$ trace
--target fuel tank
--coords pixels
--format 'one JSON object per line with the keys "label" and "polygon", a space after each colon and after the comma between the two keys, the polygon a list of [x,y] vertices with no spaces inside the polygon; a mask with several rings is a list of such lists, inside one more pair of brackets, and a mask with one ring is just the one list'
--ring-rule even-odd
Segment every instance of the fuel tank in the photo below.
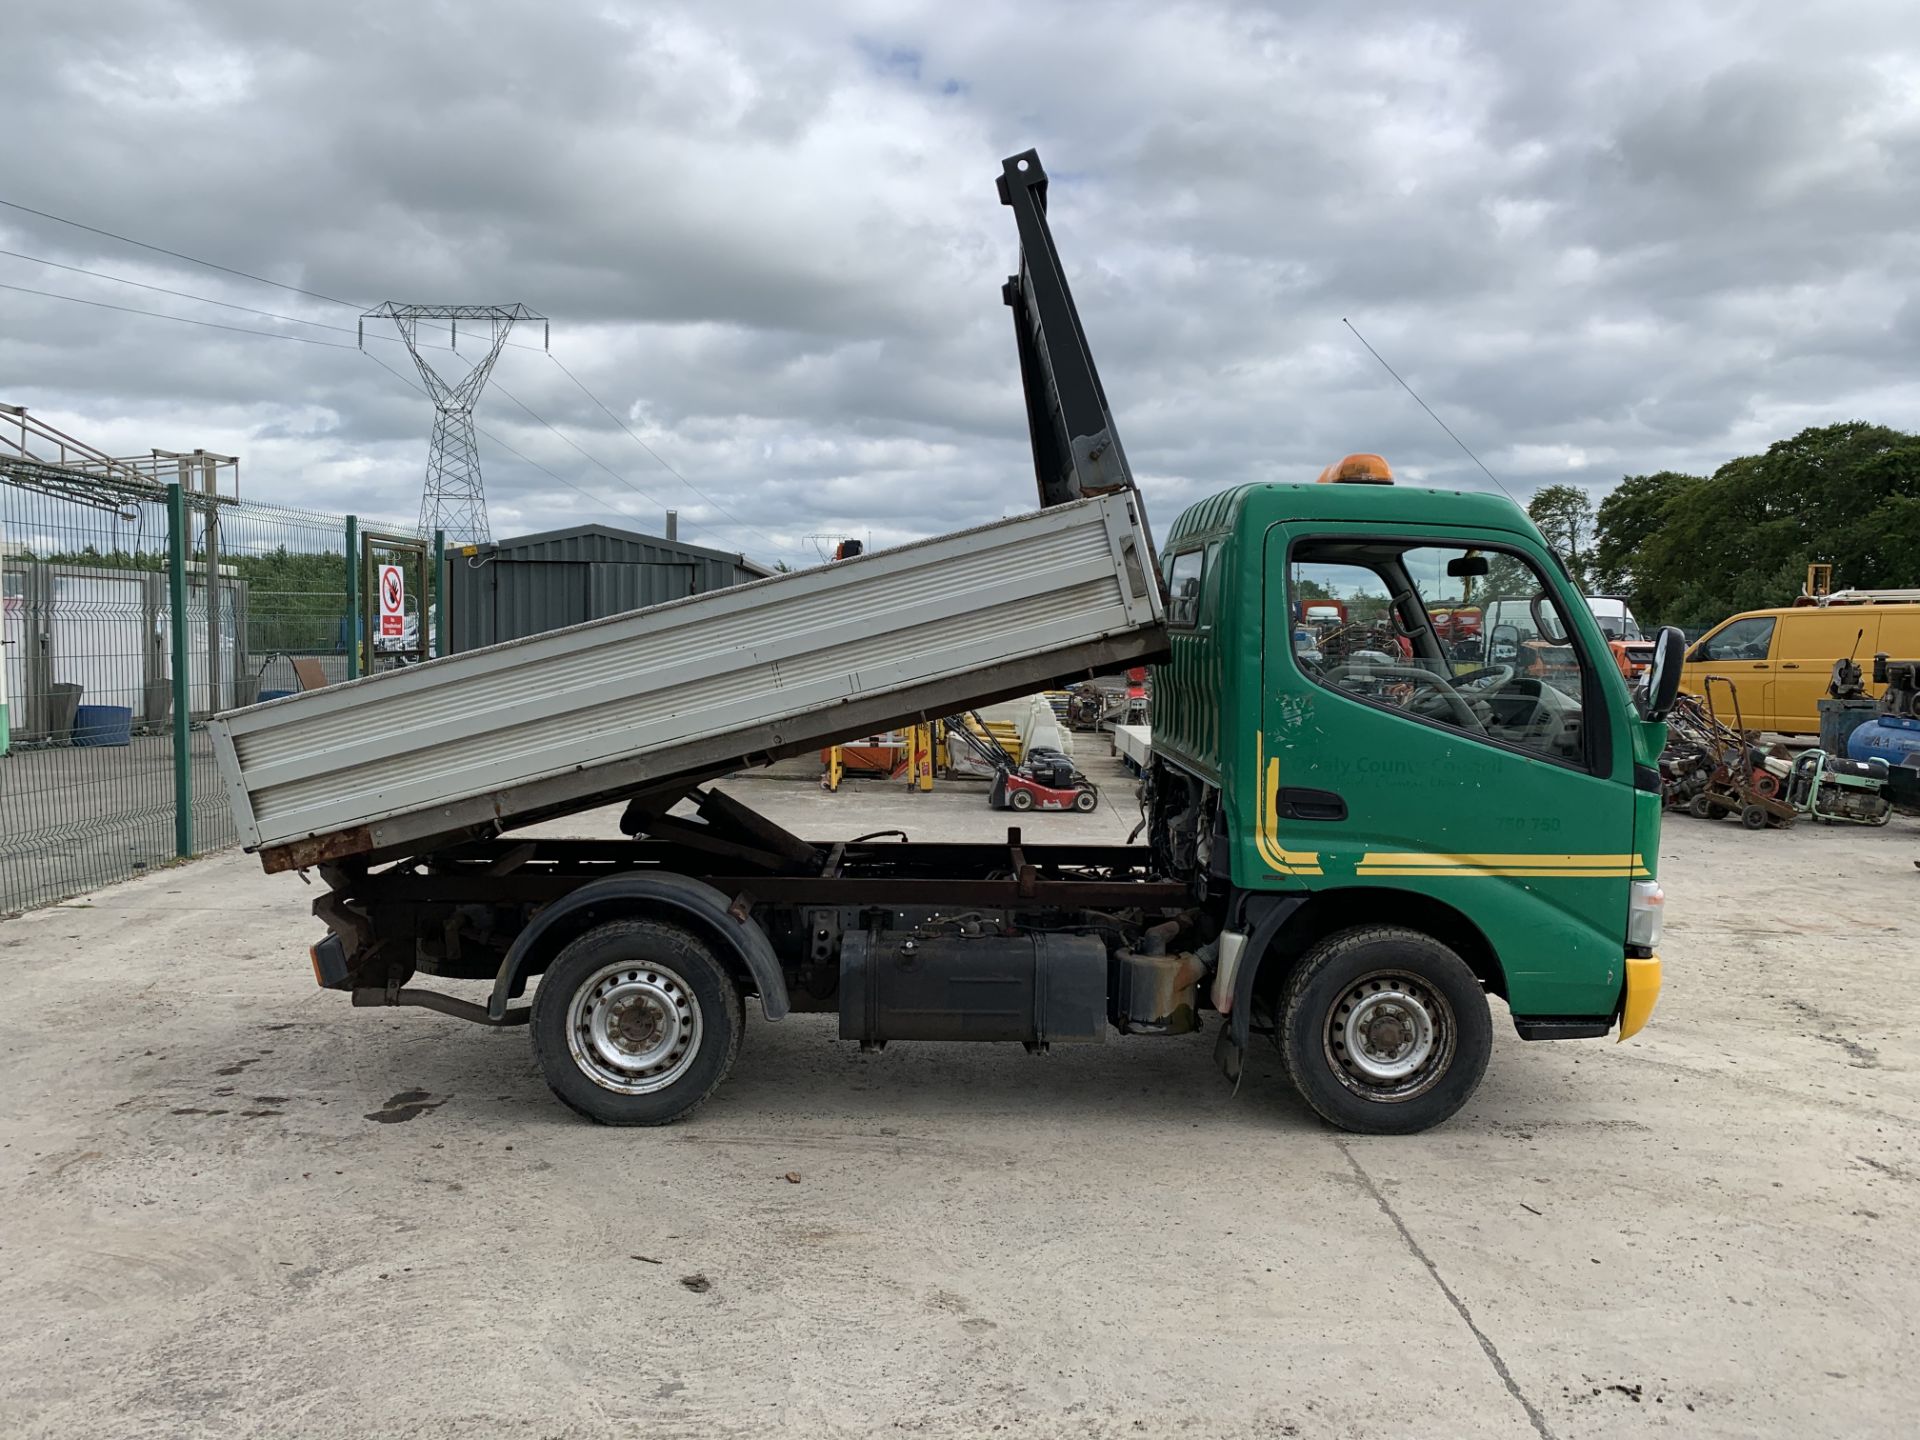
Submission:
{"label": "fuel tank", "polygon": [[933,936],[855,932],[842,941],[840,972],[840,1037],[872,1044],[896,1040],[962,1040],[1017,1041],[1031,1046],[1099,1041],[1107,1028],[1108,954],[1098,937],[1067,935]]}

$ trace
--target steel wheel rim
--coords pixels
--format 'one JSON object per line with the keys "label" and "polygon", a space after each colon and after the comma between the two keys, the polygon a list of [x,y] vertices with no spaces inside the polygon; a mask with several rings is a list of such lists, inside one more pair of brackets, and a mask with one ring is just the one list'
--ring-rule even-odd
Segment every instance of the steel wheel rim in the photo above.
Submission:
{"label": "steel wheel rim", "polygon": [[1384,1103],[1402,1103],[1426,1092],[1447,1072],[1457,1046],[1457,1029],[1450,1004],[1432,985],[1404,972],[1378,971],[1351,982],[1331,1004],[1323,1030],[1323,1044],[1328,1064],[1345,1088],[1365,1098]]}
{"label": "steel wheel rim", "polygon": [[649,1094],[669,1086],[685,1074],[697,1054],[704,1026],[700,1004],[683,978],[671,968],[653,963],[605,965],[576,987],[568,1007],[568,1042],[577,1067],[599,1086],[622,1094]]}

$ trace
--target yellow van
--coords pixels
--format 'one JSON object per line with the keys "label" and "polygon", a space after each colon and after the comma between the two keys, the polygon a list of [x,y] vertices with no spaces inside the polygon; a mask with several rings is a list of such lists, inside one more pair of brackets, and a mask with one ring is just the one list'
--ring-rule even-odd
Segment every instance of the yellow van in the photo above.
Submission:
{"label": "yellow van", "polygon": [[[1791,734],[1816,735],[1819,728],[1818,701],[1826,696],[1833,662],[1851,655],[1859,661],[1870,694],[1877,696],[1883,687],[1871,683],[1872,655],[1883,651],[1895,659],[1920,658],[1920,603],[1812,605],[1753,611],[1730,617],[1690,647],[1682,674],[1682,690],[1701,696],[1708,675],[1724,675],[1736,685],[1741,716],[1748,728]],[[1733,723],[1724,686],[1715,685],[1713,699],[1722,721]]]}

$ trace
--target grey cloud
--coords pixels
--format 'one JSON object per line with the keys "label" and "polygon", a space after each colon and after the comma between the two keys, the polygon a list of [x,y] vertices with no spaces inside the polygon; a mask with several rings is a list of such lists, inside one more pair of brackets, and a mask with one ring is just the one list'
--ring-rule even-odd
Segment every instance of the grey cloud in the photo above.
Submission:
{"label": "grey cloud", "polygon": [[[695,537],[773,558],[810,558],[818,531],[901,539],[1030,505],[1031,475],[1001,280],[1015,262],[1013,226],[992,192],[1000,156],[1037,144],[1052,170],[1054,224],[1123,434],[1164,530],[1178,506],[1238,479],[1303,478],[1346,450],[1377,449],[1425,482],[1485,489],[1487,481],[1344,330],[1350,316],[1517,493],[1560,480],[1600,490],[1624,472],[1711,466],[1766,439],[1765,424],[1859,417],[1913,426],[1920,339],[1909,282],[1920,129],[1906,6],[1860,2],[1839,13],[1710,4],[1664,6],[1657,26],[1602,3],[1445,13],[1414,5],[1127,4],[1104,8],[1102,22],[1026,5],[530,7],[498,0],[437,9],[261,3],[26,3],[0,61],[0,117],[22,144],[0,194],[343,299],[522,300],[554,318],[554,353],[705,495],[676,481],[535,351],[509,350],[497,379],[617,475],[596,466],[495,393],[482,400],[480,424],[590,497],[482,441],[496,526],[507,531],[678,507]],[[365,357],[0,293],[0,395],[132,444],[241,450],[250,494],[402,519],[414,513],[430,415],[423,400]],[[354,312],[182,265],[12,212],[0,212],[0,246],[349,328]],[[263,329],[290,328],[0,259],[0,281]],[[406,373],[398,345],[368,347]]]}

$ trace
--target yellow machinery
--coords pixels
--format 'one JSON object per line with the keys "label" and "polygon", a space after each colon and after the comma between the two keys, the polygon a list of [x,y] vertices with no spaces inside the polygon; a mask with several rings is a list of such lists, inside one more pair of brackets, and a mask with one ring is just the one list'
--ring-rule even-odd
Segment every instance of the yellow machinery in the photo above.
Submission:
{"label": "yellow machinery", "polygon": [[911,788],[919,792],[930,792],[933,788],[935,764],[935,746],[934,727],[926,722],[910,727],[908,734],[908,775]]}
{"label": "yellow machinery", "polygon": [[923,723],[869,738],[863,742],[836,744],[822,749],[822,788],[836,793],[849,770],[862,775],[898,778],[904,774],[913,790],[931,792],[939,754],[945,746],[935,723]]}

